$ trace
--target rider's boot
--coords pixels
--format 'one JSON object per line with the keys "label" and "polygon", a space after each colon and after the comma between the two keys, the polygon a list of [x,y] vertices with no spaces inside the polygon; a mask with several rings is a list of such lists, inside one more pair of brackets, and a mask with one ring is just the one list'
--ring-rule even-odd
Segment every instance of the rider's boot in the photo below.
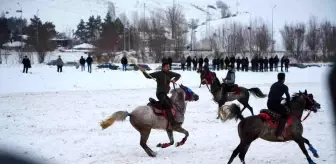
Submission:
{"label": "rider's boot", "polygon": [[277,139],[283,141],[284,139],[283,135],[282,137],[283,130],[284,130],[287,118],[285,117],[281,117],[279,120],[279,124],[276,130],[275,134]]}

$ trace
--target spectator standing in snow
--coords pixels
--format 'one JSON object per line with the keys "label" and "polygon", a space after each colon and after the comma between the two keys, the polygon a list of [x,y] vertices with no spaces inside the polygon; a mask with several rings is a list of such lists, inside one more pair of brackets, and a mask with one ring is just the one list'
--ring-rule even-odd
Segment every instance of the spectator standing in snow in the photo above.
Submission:
{"label": "spectator standing in snow", "polygon": [[123,71],[126,71],[126,66],[127,68],[128,61],[125,55],[124,55],[121,60],[122,68]]}
{"label": "spectator standing in snow", "polygon": [[90,54],[89,54],[86,60],[86,61],[88,65],[88,72],[91,73],[92,65],[93,60]]}
{"label": "spectator standing in snow", "polygon": [[79,62],[81,66],[81,71],[85,71],[85,60],[82,55],[81,58],[79,61]]}
{"label": "spectator standing in snow", "polygon": [[28,69],[31,68],[31,63],[29,59],[29,57],[28,59],[26,55],[22,61],[23,67],[23,73],[28,73]]}
{"label": "spectator standing in snow", "polygon": [[62,68],[64,64],[64,63],[61,58],[61,56],[59,56],[59,57],[56,61],[57,68],[57,72],[62,72]]}
{"label": "spectator standing in snow", "polygon": [[191,71],[191,66],[192,60],[190,56],[188,56],[187,59],[186,63],[187,61],[187,70],[190,71]]}
{"label": "spectator standing in snow", "polygon": [[290,61],[287,55],[284,60],[285,70],[285,72],[288,72],[288,69]]}
{"label": "spectator standing in snow", "polygon": [[184,72],[185,68],[186,60],[184,56],[182,56],[181,61],[181,67],[183,68],[181,68]]}
{"label": "spectator standing in snow", "polygon": [[193,69],[194,71],[197,70],[197,65],[198,61],[196,57],[195,55],[192,61],[193,63]]}

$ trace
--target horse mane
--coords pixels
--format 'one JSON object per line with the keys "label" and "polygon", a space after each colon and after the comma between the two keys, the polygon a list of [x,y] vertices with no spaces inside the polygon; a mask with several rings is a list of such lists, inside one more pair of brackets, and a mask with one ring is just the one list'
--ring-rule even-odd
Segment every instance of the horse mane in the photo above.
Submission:
{"label": "horse mane", "polygon": [[[179,93],[181,93],[185,94],[184,93],[183,89],[179,88],[174,88],[176,89],[173,89],[169,92],[172,94],[170,98],[176,98],[174,97],[178,96]],[[180,91],[181,91],[182,92],[180,92]]]}
{"label": "horse mane", "polygon": [[296,92],[292,94],[291,101],[298,99],[303,93],[297,92]]}

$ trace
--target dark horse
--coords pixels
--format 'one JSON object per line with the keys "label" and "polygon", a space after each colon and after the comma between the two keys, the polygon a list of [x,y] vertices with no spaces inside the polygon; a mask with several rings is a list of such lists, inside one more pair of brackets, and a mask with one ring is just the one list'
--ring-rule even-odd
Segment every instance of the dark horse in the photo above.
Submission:
{"label": "dark horse", "polygon": [[[157,147],[165,148],[170,146],[174,144],[173,131],[176,131],[185,134],[185,137],[179,142],[177,142],[176,146],[180,146],[185,143],[189,135],[188,131],[182,128],[182,124],[173,127],[169,126],[164,110],[161,109],[161,107],[157,101],[151,98],[150,97],[150,102],[146,105],[139,106],[131,112],[123,111],[118,111],[114,113],[107,119],[101,122],[101,128],[105,129],[110,126],[116,121],[124,121],[129,115],[130,119],[130,122],[135,129],[140,133],[140,144],[141,146],[149,156],[154,157],[156,156],[156,153],[151,150],[147,145],[147,141],[149,137],[150,133],[152,129],[159,129],[166,130],[170,141],[169,143],[158,143]],[[180,85],[180,88],[175,88],[171,91],[171,95],[170,99],[172,103],[176,110],[172,110],[175,120],[179,122],[184,122],[184,116],[186,109],[187,105],[187,101],[198,101],[199,96],[186,86]]]}
{"label": "dark horse", "polygon": [[240,143],[233,152],[228,163],[231,164],[234,159],[238,154],[241,161],[245,164],[245,156],[251,143],[258,138],[261,138],[267,141],[274,142],[282,142],[294,140],[299,146],[310,164],[315,164],[312,160],[307,151],[304,145],[305,142],[309,146],[309,150],[312,152],[315,157],[319,157],[316,150],[310,143],[307,139],[302,136],[303,132],[303,128],[301,118],[304,110],[308,110],[310,111],[317,112],[317,109],[320,109],[320,104],[315,101],[312,94],[307,94],[307,90],[303,93],[300,92],[293,95],[292,99],[289,104],[290,108],[290,116],[287,121],[283,135],[284,135],[285,140],[278,140],[275,136],[275,132],[278,122],[279,116],[266,109],[262,110],[258,116],[250,116],[245,118],[241,115],[240,111],[240,107],[235,104],[227,105],[223,106],[220,112],[220,117],[223,122],[234,118],[242,120],[238,125],[238,132],[240,139]]}
{"label": "dark horse", "polygon": [[[242,112],[247,108],[249,109],[252,115],[254,115],[253,110],[253,109],[248,103],[250,95],[250,91],[255,97],[260,98],[264,98],[268,96],[262,92],[259,88],[252,88],[248,89],[244,87],[236,87],[234,92],[227,92],[226,97],[223,96],[224,88],[223,84],[221,84],[219,80],[216,76],[214,72],[210,72],[210,77],[208,75],[204,75],[203,76],[204,72],[202,72],[201,77],[201,81],[205,83],[206,85],[210,83],[210,89],[209,89],[214,98],[213,99],[217,104],[218,102],[218,108],[219,108],[226,103],[225,102],[229,101],[238,100],[243,106]],[[219,114],[217,118],[218,120],[219,116]]]}

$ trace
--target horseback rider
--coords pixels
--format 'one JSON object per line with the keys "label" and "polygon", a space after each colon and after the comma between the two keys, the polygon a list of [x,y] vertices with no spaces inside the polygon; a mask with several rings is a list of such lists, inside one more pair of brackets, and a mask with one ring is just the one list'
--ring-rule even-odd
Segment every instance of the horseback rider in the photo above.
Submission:
{"label": "horseback rider", "polygon": [[[268,97],[267,105],[268,109],[273,111],[281,115],[280,119],[279,120],[279,124],[275,133],[276,137],[280,140],[284,140],[284,137],[282,136],[282,132],[285,126],[288,116],[288,112],[289,112],[288,108],[290,100],[290,96],[288,91],[288,87],[284,84],[285,80],[285,74],[283,73],[278,73],[277,77],[278,79],[278,81],[273,84],[270,89],[270,91]],[[285,105],[281,104],[283,94],[287,95],[286,96],[286,101]]]}
{"label": "horseback rider", "polygon": [[145,73],[144,68],[139,68],[143,73],[146,78],[150,79],[155,78],[157,83],[156,96],[161,104],[162,108],[165,110],[171,125],[172,127],[180,123],[176,122],[171,111],[172,107],[169,97],[167,95],[169,92],[170,88],[169,84],[171,82],[175,84],[175,83],[181,76],[180,74],[170,71],[170,66],[168,62],[163,62],[162,65],[162,70],[160,71],[154,72],[149,74]]}
{"label": "horseback rider", "polygon": [[226,95],[227,92],[231,91],[231,90],[233,87],[235,83],[235,72],[232,65],[229,65],[227,74],[225,79],[223,79],[224,81],[223,86],[224,84],[224,90],[223,94]]}

